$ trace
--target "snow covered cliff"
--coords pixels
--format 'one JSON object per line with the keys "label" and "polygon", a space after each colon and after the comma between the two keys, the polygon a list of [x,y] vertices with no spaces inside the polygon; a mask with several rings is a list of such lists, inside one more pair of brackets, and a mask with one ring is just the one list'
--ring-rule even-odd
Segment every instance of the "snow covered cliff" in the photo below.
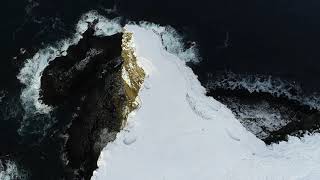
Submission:
{"label": "snow covered cliff", "polygon": [[151,25],[127,25],[124,29],[132,33],[138,62],[143,68],[146,74],[146,78],[142,88],[139,93],[141,101],[140,108],[130,114],[126,125],[114,142],[108,144],[101,153],[98,163],[98,168],[94,173],[91,179],[96,180],[116,179],[121,180],[129,179],[134,180],[175,180],[180,179],[187,180],[230,179],[234,180],[251,179],[318,179],[320,175],[319,171],[320,151],[320,135],[305,136],[302,140],[291,136],[288,142],[267,146],[242,126],[229,109],[212,98],[205,96],[205,91],[190,68],[185,65],[185,61],[174,54],[168,52],[161,38],[165,31],[162,27]]}
{"label": "snow covered cliff", "polygon": [[[97,164],[99,168],[93,173],[92,180],[187,180],[222,180],[226,179],[237,180],[281,179],[290,180],[318,180],[320,176],[320,134],[306,135],[302,138],[290,137],[288,142],[282,142],[268,146],[245,128],[227,107],[213,98],[205,95],[206,91],[190,68],[185,63],[191,61],[199,61],[194,43],[188,50],[181,47],[182,40],[172,28],[159,26],[151,23],[127,24],[123,29],[117,19],[109,20],[95,13],[89,12],[80,21],[77,27],[77,33],[73,39],[64,42],[57,48],[49,48],[40,52],[26,62],[18,77],[26,87],[22,92],[21,97],[22,103],[28,115],[32,116],[34,112],[46,114],[53,109],[39,101],[40,81],[43,71],[55,57],[67,55],[67,48],[81,40],[81,34],[87,30],[88,24],[99,18],[99,21],[94,28],[94,35],[100,37],[123,33],[122,39],[121,56],[124,60],[122,68],[119,74],[120,80],[124,85],[125,101],[116,100],[115,103],[123,103],[127,105],[118,112],[122,114],[119,119],[124,120],[120,130],[113,143],[103,131],[95,141],[107,146],[102,150]],[[22,123],[22,131],[32,119],[27,116]],[[75,151],[80,151],[83,146],[79,146]],[[51,123],[47,121],[43,121],[45,125]],[[107,121],[102,117],[100,121]],[[47,128],[41,128],[44,132]]]}

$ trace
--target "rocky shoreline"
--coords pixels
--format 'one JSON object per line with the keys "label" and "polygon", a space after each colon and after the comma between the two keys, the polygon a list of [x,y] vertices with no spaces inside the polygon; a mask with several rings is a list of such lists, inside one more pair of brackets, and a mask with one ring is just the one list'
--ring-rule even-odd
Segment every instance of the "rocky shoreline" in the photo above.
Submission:
{"label": "rocky shoreline", "polygon": [[[90,179],[94,170],[98,167],[96,164],[101,151],[109,142],[113,140],[124,124],[128,114],[137,106],[136,102],[137,94],[144,77],[143,70],[137,66],[129,66],[134,68],[128,69],[128,63],[136,65],[135,58],[133,55],[133,51],[126,47],[125,41],[130,41],[130,34],[126,33],[118,33],[111,36],[94,36],[95,26],[99,21],[95,21],[89,25],[88,30],[83,33],[82,38],[79,43],[68,48],[66,56],[61,56],[50,62],[49,66],[45,69],[41,78],[41,100],[46,104],[57,108],[57,111],[68,109],[70,120],[69,127],[66,127],[64,132],[66,141],[62,157],[65,161],[66,179]],[[123,77],[123,71],[129,72],[130,84],[125,81]]]}
{"label": "rocky shoreline", "polygon": [[[250,92],[244,89],[233,89],[233,90],[221,88],[209,89],[207,96],[211,96],[228,106],[243,125],[246,128],[267,144],[277,143],[288,140],[288,135],[293,136],[302,137],[307,133],[312,133],[319,132],[320,124],[318,120],[320,116],[319,110],[313,108],[303,104],[298,101],[289,99],[284,96],[276,97],[270,93],[262,92]],[[264,122],[272,122],[269,124]]]}

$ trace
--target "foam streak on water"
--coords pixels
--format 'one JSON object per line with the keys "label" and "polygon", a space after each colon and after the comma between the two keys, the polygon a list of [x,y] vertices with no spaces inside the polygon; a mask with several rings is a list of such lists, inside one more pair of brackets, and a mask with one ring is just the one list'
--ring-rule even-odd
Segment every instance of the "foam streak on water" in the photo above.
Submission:
{"label": "foam streak on water", "polygon": [[0,159],[0,180],[23,180],[27,178],[27,176],[24,172],[20,171],[15,163],[11,161],[7,161],[3,163]]}
{"label": "foam streak on water", "polygon": [[[77,25],[75,34],[72,38],[63,40],[59,42],[52,46],[39,50],[31,59],[27,59],[23,67],[17,77],[20,81],[25,87],[22,91],[20,98],[23,106],[25,110],[25,114],[23,122],[19,132],[22,132],[25,125],[30,123],[30,117],[31,117],[37,114],[48,114],[53,108],[41,102],[40,97],[41,77],[44,70],[49,64],[49,62],[53,60],[57,57],[66,55],[66,51],[70,45],[76,44],[81,38],[81,34],[86,31],[88,27],[88,23],[92,22],[96,19],[100,20],[96,27],[96,35],[111,35],[116,33],[122,31],[121,25],[119,23],[120,18],[113,19],[111,20],[106,18],[99,15],[96,12],[92,11],[83,15]],[[47,125],[51,123],[49,123],[43,123]]]}
{"label": "foam streak on water", "polygon": [[282,79],[264,75],[257,75],[237,74],[230,72],[226,72],[224,73],[215,75],[209,74],[208,76],[208,80],[205,87],[209,90],[214,90],[218,88],[229,90],[246,90],[251,93],[255,92],[268,93],[276,97],[283,97],[287,98],[291,100],[297,101],[302,104],[318,110],[320,110],[320,98],[317,94],[309,95],[305,95],[300,85],[293,81],[282,80]]}
{"label": "foam streak on water", "polygon": [[184,40],[184,37],[180,34],[172,27],[168,25],[166,26],[162,26],[153,23],[142,21],[138,24],[143,28],[150,29],[160,36],[164,47],[168,52],[173,54],[177,56],[181,59],[187,62],[197,63],[201,61],[201,57],[199,55],[197,44],[193,41],[190,46],[187,46]]}

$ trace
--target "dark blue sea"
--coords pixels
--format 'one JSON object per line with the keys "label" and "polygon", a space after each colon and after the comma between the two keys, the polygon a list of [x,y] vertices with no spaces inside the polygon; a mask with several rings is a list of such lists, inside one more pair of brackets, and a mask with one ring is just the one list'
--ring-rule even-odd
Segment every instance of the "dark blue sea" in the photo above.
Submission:
{"label": "dark blue sea", "polygon": [[[320,2],[315,0],[304,1],[296,0],[202,0],[195,1],[186,0],[55,0],[4,0],[1,4],[1,17],[0,46],[1,52],[0,69],[0,160],[5,167],[8,162],[13,162],[29,180],[51,180],[63,179],[64,172],[61,160],[62,142],[56,135],[61,127],[67,124],[62,112],[48,117],[31,117],[37,119],[55,119],[55,124],[43,134],[37,134],[35,130],[43,127],[35,121],[30,121],[23,133],[19,133],[26,113],[22,106],[20,97],[23,86],[17,78],[18,74],[24,63],[23,59],[15,58],[26,50],[26,57],[30,57],[37,51],[59,40],[70,37],[75,32],[75,26],[82,14],[94,9],[107,17],[121,17],[126,20],[135,21],[148,21],[163,25],[171,25],[183,36],[186,42],[197,42],[201,63],[190,65],[198,76],[201,83],[209,89],[208,82],[213,75],[230,73],[237,74],[239,79],[250,76],[271,77],[286,82],[297,84],[301,90],[300,94],[307,96],[320,93],[320,52],[319,48],[320,36]],[[113,13],[109,13],[108,9],[115,9]],[[233,81],[237,81],[236,77]]]}

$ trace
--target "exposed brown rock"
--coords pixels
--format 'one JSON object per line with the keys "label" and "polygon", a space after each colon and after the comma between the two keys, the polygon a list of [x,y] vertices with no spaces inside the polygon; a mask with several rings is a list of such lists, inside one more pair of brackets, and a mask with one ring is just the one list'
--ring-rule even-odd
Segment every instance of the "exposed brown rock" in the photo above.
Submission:
{"label": "exposed brown rock", "polygon": [[[103,37],[94,36],[94,23],[83,35],[83,37],[78,44],[70,47],[67,51],[67,55],[59,57],[50,62],[49,66],[44,71],[41,80],[41,98],[45,104],[57,107],[71,109],[72,113],[71,125],[66,131],[69,137],[66,143],[65,151],[67,160],[66,169],[66,179],[90,179],[93,171],[97,168],[96,163],[101,150],[106,144],[114,139],[116,134],[124,124],[128,114],[138,106],[136,100],[141,85],[144,79],[144,72],[137,64],[133,50],[127,42],[131,42],[131,36],[127,33],[119,33],[111,36]],[[130,83],[126,82],[123,78],[123,71],[127,71]]]}

